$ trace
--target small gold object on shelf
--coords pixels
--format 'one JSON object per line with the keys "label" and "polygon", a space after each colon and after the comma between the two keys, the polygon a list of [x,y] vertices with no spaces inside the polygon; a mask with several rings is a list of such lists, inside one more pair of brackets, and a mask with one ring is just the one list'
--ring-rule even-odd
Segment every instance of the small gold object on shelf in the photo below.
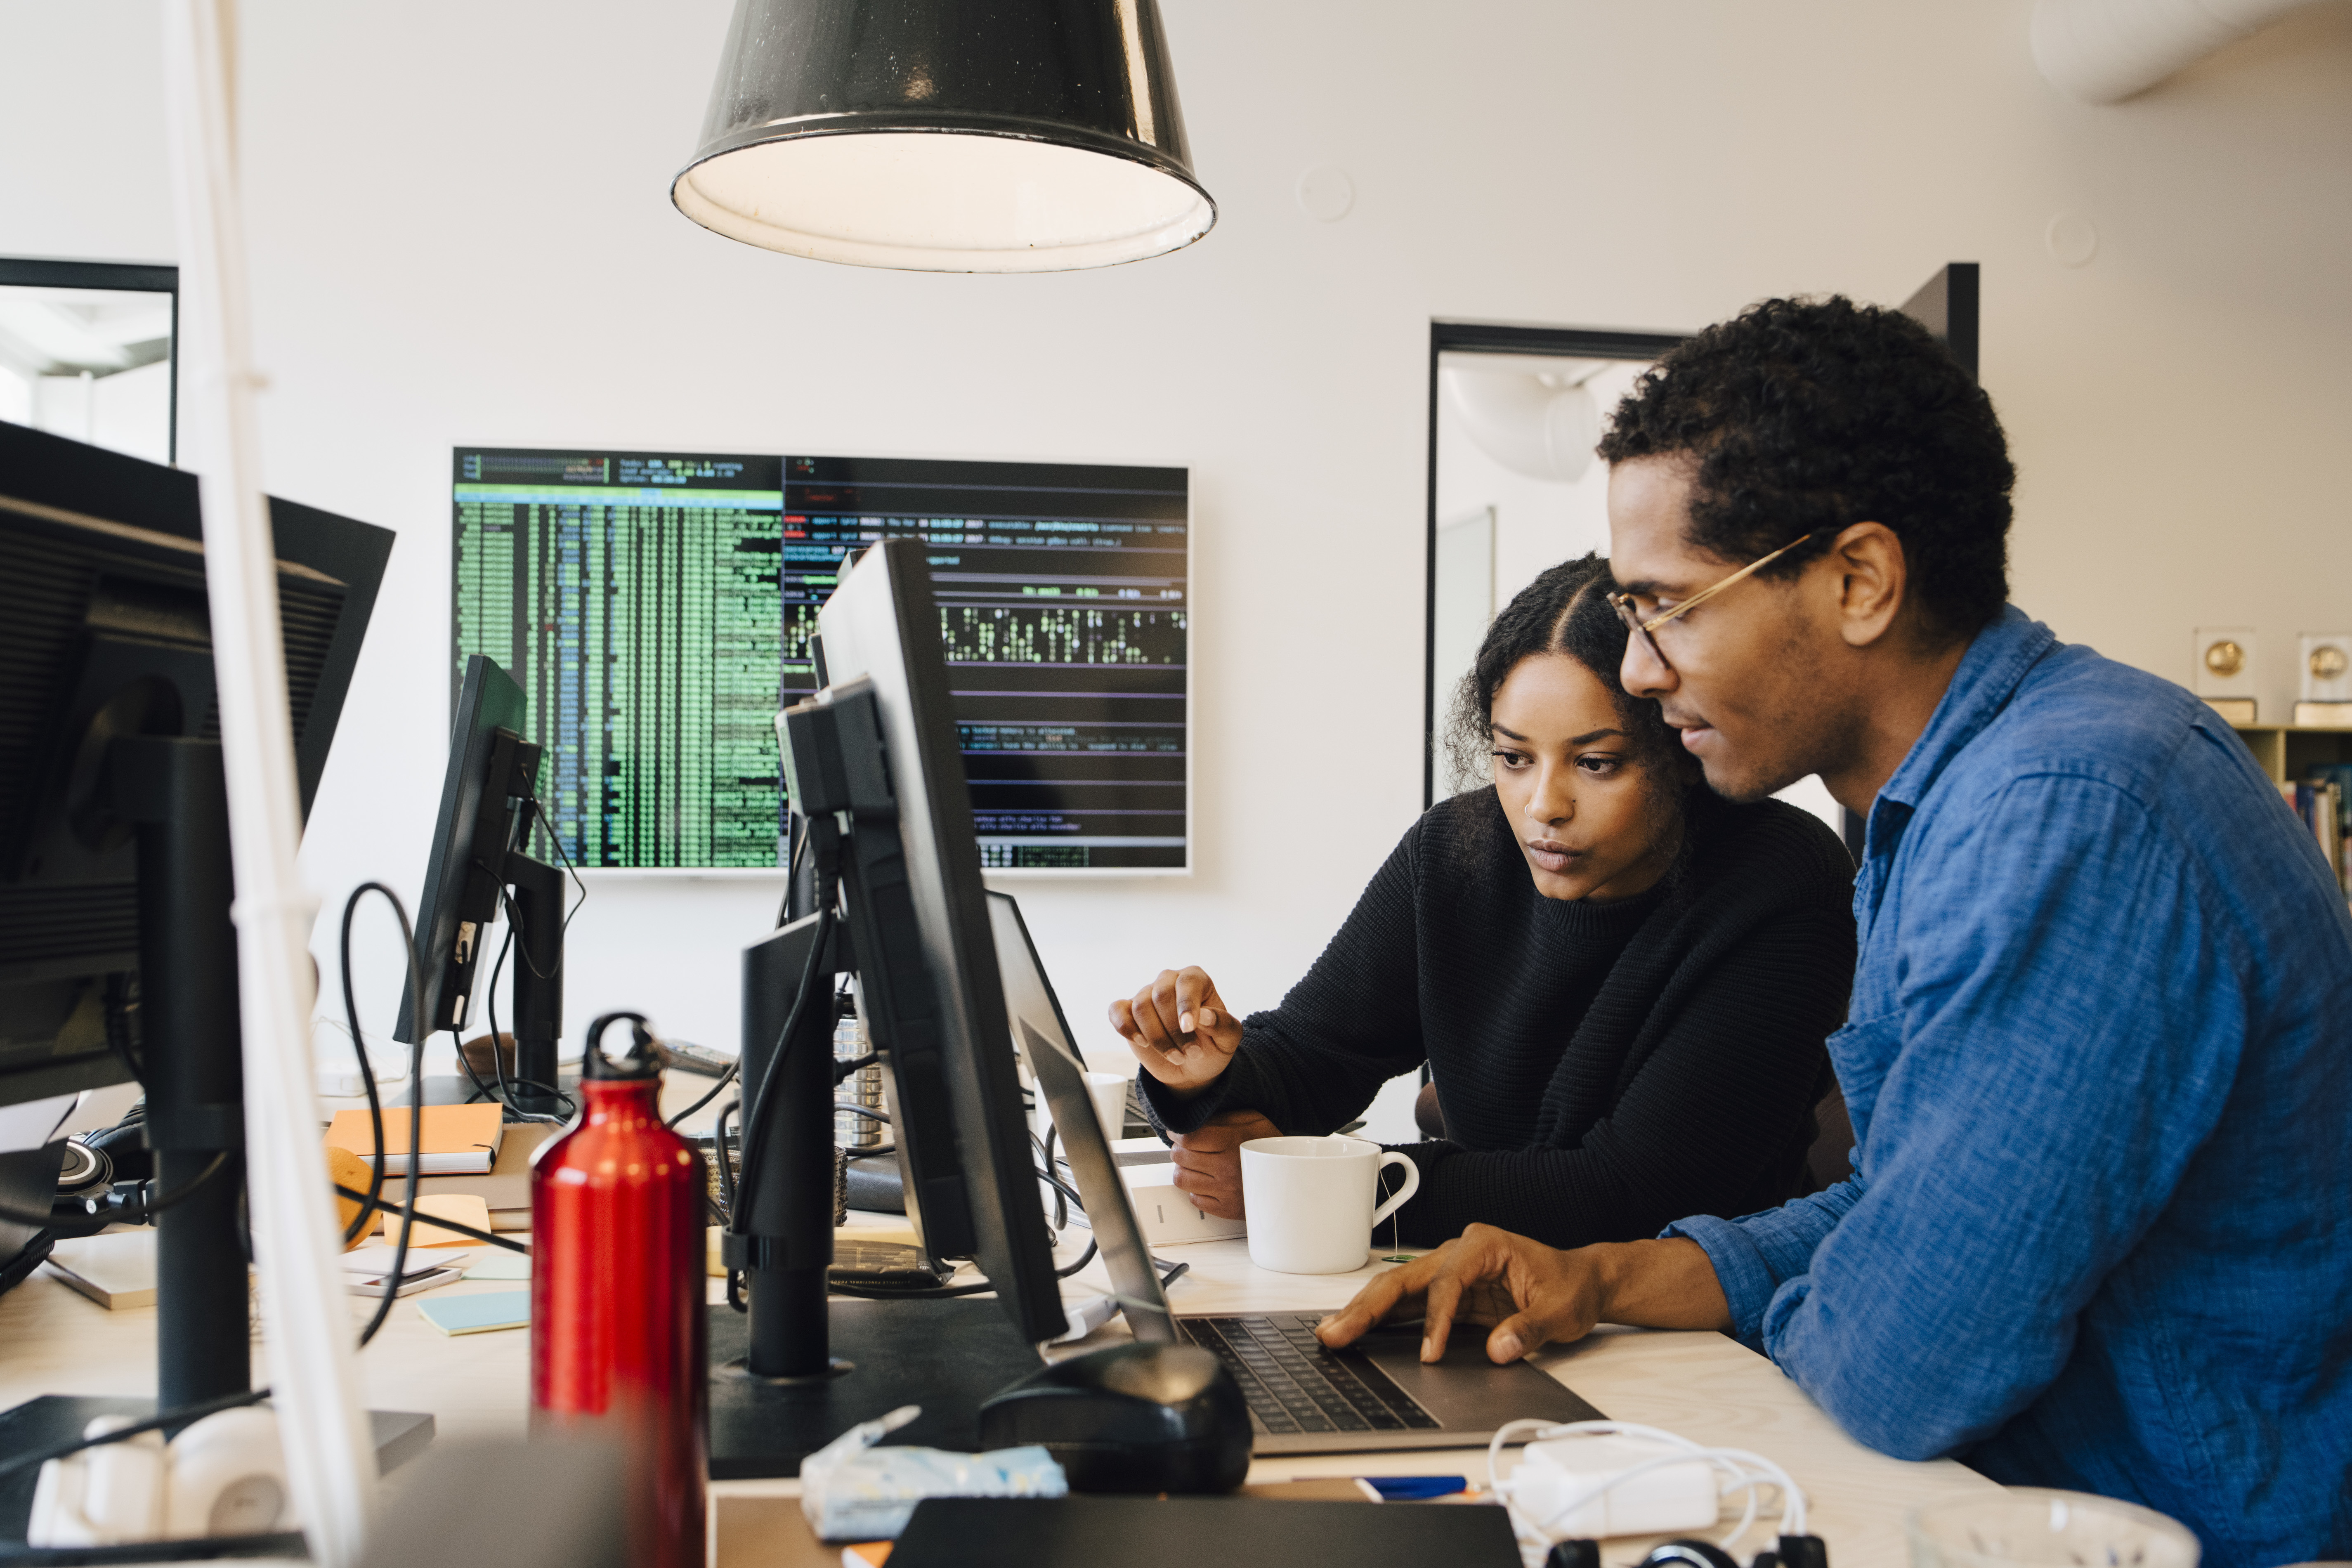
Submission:
{"label": "small gold object on shelf", "polygon": [[2244,649],[2236,641],[2221,640],[2210,644],[2205,650],[2204,658],[2205,668],[2215,675],[2226,678],[2237,675],[2245,666]]}

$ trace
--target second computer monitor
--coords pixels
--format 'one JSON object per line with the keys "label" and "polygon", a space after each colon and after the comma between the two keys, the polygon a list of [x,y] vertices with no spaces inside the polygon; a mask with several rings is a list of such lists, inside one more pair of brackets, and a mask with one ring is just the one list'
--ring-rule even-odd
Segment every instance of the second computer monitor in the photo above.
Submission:
{"label": "second computer monitor", "polygon": [[[1062,1314],[972,826],[948,700],[947,678],[922,544],[891,540],[866,552],[826,603],[820,616],[827,671],[834,689],[869,683],[877,712],[917,939],[912,952],[875,952],[866,944],[874,924],[856,921],[861,976],[870,997],[877,992],[876,964],[894,966],[882,982],[920,1023],[884,1041],[898,1087],[899,1138],[920,1143],[932,1168],[944,1164],[957,1174],[977,1262],[1032,1342],[1063,1332]],[[929,1074],[943,1079],[950,1125],[932,1125],[921,1086]],[[868,1024],[887,1029],[893,1023],[878,1010]],[[932,1205],[934,1188],[928,1179],[922,1203]]]}

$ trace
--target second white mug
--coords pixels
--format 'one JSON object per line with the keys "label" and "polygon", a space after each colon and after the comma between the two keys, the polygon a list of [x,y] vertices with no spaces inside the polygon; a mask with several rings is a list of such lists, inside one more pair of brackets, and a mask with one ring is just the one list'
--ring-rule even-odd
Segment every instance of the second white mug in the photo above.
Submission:
{"label": "second white mug", "polygon": [[[1287,1136],[1253,1140],[1241,1144],[1244,1198],[1251,1260],[1261,1268],[1292,1274],[1350,1273],[1365,1265],[1372,1228],[1418,1191],[1419,1172],[1411,1160],[1364,1140],[1336,1134],[1328,1137]],[[1380,1171],[1393,1164],[1405,1173],[1402,1188],[1376,1206]]]}

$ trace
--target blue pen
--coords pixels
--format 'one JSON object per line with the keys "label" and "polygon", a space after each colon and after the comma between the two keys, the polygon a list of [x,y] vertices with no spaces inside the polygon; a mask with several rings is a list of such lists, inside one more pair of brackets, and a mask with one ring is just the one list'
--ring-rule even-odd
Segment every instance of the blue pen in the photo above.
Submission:
{"label": "blue pen", "polygon": [[1386,1476],[1356,1478],[1356,1484],[1372,1501],[1426,1500],[1460,1493],[1468,1489],[1465,1478],[1458,1476]]}

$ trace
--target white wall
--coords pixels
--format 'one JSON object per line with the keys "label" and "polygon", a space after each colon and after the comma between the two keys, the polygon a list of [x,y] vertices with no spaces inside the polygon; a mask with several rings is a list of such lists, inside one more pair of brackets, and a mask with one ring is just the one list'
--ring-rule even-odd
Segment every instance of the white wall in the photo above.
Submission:
{"label": "white wall", "polygon": [[[2352,7],[2320,7],[2213,58],[2139,102],[2093,110],[2060,99],[2032,71],[2023,0],[1921,6],[1873,0],[1467,0],[1441,9],[1382,0],[1166,0],[1202,176],[1222,205],[1218,229],[1186,254],[1097,274],[1013,279],[909,277],[798,263],[719,239],[674,214],[665,192],[697,129],[729,7],[724,0],[351,5],[246,0],[241,86],[269,487],[403,533],[305,852],[309,875],[330,900],[366,875],[415,887],[441,769],[446,700],[447,450],[457,441],[1055,458],[1189,463],[1196,490],[1198,873],[1188,880],[1024,885],[1031,921],[1080,1026],[1162,963],[1207,963],[1239,1005],[1269,1004],[1313,956],[1415,810],[1419,788],[1427,324],[1432,317],[1686,330],[1772,291],[1838,289],[1895,302],[1947,259],[1985,264],[1984,379],[2008,420],[2021,467],[2017,597],[2070,637],[2181,679],[2195,624],[2261,626],[2267,710],[2292,698],[2294,632],[2347,624],[2346,502],[2333,460],[2352,413]],[[0,1],[0,253],[166,260],[174,251],[146,0]],[[769,922],[772,888],[682,881],[601,887],[574,927],[570,1016],[633,1003],[684,1035],[732,1045],[738,947]],[[1326,161],[1353,177],[1354,210],[1329,225],[1302,215],[1292,184]],[[2042,236],[2061,210],[2088,217],[2101,239],[2088,266],[2058,265]],[[390,964],[362,970],[382,1018]]]}

